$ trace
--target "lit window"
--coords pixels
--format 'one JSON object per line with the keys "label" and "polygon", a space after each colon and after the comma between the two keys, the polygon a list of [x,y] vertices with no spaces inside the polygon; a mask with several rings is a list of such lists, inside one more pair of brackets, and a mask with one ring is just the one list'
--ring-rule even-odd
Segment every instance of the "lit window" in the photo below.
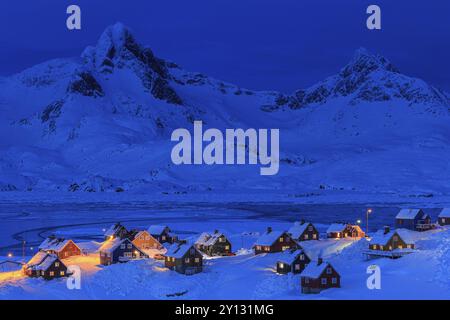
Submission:
{"label": "lit window", "polygon": [[280,261],[279,266],[280,268],[284,268],[284,263],[281,263]]}
{"label": "lit window", "polygon": [[302,253],[300,256],[300,260],[302,261],[306,258],[305,257]]}
{"label": "lit window", "polygon": [[126,247],[126,245],[125,244],[121,244],[120,248],[123,249],[127,248]]}
{"label": "lit window", "polygon": [[64,270],[63,272],[62,270],[60,273],[61,276],[64,276],[65,274]]}
{"label": "lit window", "polygon": [[317,239],[317,235],[315,234],[313,234],[313,239]]}
{"label": "lit window", "polygon": [[128,249],[132,249],[132,244],[128,244],[127,247]]}
{"label": "lit window", "polygon": [[59,262],[55,262],[55,267],[59,267],[60,263],[59,265]]}
{"label": "lit window", "polygon": [[166,236],[163,235],[161,238],[163,242],[164,241],[166,240]]}
{"label": "lit window", "polygon": [[299,264],[295,264],[294,268],[296,269],[294,270],[300,270],[300,265]]}
{"label": "lit window", "polygon": [[280,237],[279,240],[279,242],[284,242],[284,238],[282,237]]}
{"label": "lit window", "polygon": [[189,257],[188,259],[187,257],[185,260],[186,263],[189,263],[190,261]]}
{"label": "lit window", "polygon": [[226,245],[225,248],[225,250],[229,250],[230,249],[229,245]]}
{"label": "lit window", "polygon": [[195,262],[198,263],[200,262],[200,259],[199,258],[195,258]]}
{"label": "lit window", "polygon": [[54,274],[55,276],[54,271],[50,271],[49,275],[52,276],[54,276]]}
{"label": "lit window", "polygon": [[304,237],[305,240],[309,239],[308,238],[308,234],[305,234]]}

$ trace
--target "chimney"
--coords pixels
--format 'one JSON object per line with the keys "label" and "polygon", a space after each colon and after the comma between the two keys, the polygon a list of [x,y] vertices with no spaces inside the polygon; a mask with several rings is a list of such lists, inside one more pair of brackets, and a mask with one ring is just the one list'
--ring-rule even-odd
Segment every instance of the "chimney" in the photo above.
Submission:
{"label": "chimney", "polygon": [[320,265],[323,263],[323,258],[322,257],[318,257],[317,265],[319,266]]}
{"label": "chimney", "polygon": [[300,225],[303,225],[305,222],[305,220],[303,219],[300,220]]}
{"label": "chimney", "polygon": [[388,226],[384,226],[384,234],[386,234],[390,232],[390,227]]}
{"label": "chimney", "polygon": [[271,233],[272,231],[272,227],[268,227],[267,229],[267,233]]}
{"label": "chimney", "polygon": [[214,231],[214,234],[218,234],[219,232],[216,228]]}

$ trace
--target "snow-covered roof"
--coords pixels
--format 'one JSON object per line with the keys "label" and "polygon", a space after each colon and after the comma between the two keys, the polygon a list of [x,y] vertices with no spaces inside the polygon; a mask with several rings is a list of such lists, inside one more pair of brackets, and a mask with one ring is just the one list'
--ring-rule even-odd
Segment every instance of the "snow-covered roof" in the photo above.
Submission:
{"label": "snow-covered roof", "polygon": [[147,231],[151,234],[154,235],[159,235],[163,234],[166,229],[170,229],[166,226],[162,225],[153,225],[149,227]]}
{"label": "snow-covered roof", "polygon": [[26,265],[27,269],[40,270],[46,271],[58,258],[55,254],[49,254],[45,252],[41,251],[34,256],[32,258]]}
{"label": "snow-covered roof", "polygon": [[104,236],[108,237],[115,236],[119,230],[123,228],[124,229],[126,230],[124,226],[119,223],[117,223],[113,225],[104,233]]}
{"label": "snow-covered roof", "polygon": [[57,252],[59,252],[64,249],[64,248],[68,243],[72,242],[71,240],[67,240],[63,238],[49,237],[43,241],[39,247],[39,250],[47,251],[50,250]]}
{"label": "snow-covered roof", "polygon": [[338,223],[334,223],[329,226],[326,232],[328,233],[339,232],[343,232],[345,229],[347,225],[345,224]]}
{"label": "snow-covered roof", "polygon": [[278,260],[280,262],[286,263],[291,265],[300,254],[306,254],[303,249],[299,249],[297,250],[287,250],[283,252]]}
{"label": "snow-covered roof", "polygon": [[300,237],[305,231],[306,229],[310,224],[311,223],[305,222],[302,224],[299,222],[295,222],[293,226],[288,230],[288,233],[291,234],[292,237],[296,239]]}
{"label": "snow-covered roof", "polygon": [[111,253],[124,242],[130,242],[129,239],[125,238],[123,239],[117,238],[116,238],[109,240],[105,241],[101,247],[99,248],[99,252],[104,252]]}
{"label": "snow-covered roof", "polygon": [[196,241],[195,244],[198,245],[209,246],[213,245],[218,241],[221,236],[224,236],[224,234],[220,232],[215,232],[213,233],[203,232]]}
{"label": "snow-covered roof", "polygon": [[22,262],[9,260],[2,260],[4,261],[0,261],[0,272],[8,272],[20,270],[22,268],[23,264]]}
{"label": "snow-covered roof", "polygon": [[276,242],[278,238],[280,238],[285,232],[286,231],[278,230],[272,230],[271,232],[267,231],[262,235],[258,238],[254,245],[266,246],[270,246]]}
{"label": "snow-covered roof", "polygon": [[397,214],[396,219],[415,219],[421,211],[421,209],[401,209],[399,213]]}
{"label": "snow-covered roof", "polygon": [[414,244],[414,240],[411,234],[410,235],[411,230],[401,229],[395,229],[397,230],[392,230],[385,234],[384,235],[384,230],[380,230],[375,233],[370,242],[370,244],[383,245],[387,245],[388,242],[394,234],[396,234],[407,244]]}
{"label": "snow-covered roof", "polygon": [[181,258],[192,248],[197,251],[197,250],[193,245],[192,243],[183,243],[181,244],[174,244],[168,248],[167,253],[166,252],[165,256],[176,258]]}
{"label": "snow-covered roof", "polygon": [[310,262],[312,263],[309,263],[301,274],[301,277],[306,277],[316,279],[320,277],[321,275],[330,264],[325,262],[324,262],[319,265],[315,262]]}
{"label": "snow-covered roof", "polygon": [[450,208],[444,208],[440,213],[438,217],[443,218],[450,218]]}

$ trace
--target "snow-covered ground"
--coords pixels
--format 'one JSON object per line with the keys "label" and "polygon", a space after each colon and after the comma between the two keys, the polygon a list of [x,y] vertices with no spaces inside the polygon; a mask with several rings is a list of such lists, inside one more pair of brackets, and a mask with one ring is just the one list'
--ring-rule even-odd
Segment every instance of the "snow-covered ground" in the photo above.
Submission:
{"label": "snow-covered ground", "polygon": [[[204,272],[191,276],[182,275],[164,268],[163,262],[151,259],[120,264],[105,267],[98,265],[98,255],[94,253],[81,257],[73,257],[66,261],[68,265],[79,265],[82,270],[81,290],[67,290],[65,278],[48,281],[8,275],[0,278],[0,299],[448,299],[450,295],[450,228],[442,228],[422,233],[412,233],[416,240],[417,252],[396,260],[382,258],[368,261],[363,258],[362,251],[367,248],[368,240],[328,239],[301,243],[307,252],[314,260],[320,254],[336,268],[342,277],[342,287],[338,289],[330,289],[316,295],[300,294],[300,275],[280,275],[275,272],[275,264],[280,254],[264,254],[256,256],[249,250],[262,228],[262,224],[247,224],[243,227],[241,222],[236,221],[229,224],[225,231],[230,238],[237,253],[234,257],[204,259]],[[381,290],[369,290],[366,285],[367,276],[366,268],[374,263],[381,268]],[[288,229],[290,223],[272,221],[272,227]],[[183,230],[196,230],[199,223],[185,223]],[[95,250],[96,244],[90,241],[82,243],[84,247]],[[206,230],[213,225],[207,222],[204,226]],[[199,234],[193,232],[189,238],[194,238]],[[327,225],[321,225],[320,230],[324,229]],[[245,227],[248,232],[241,232]]]}

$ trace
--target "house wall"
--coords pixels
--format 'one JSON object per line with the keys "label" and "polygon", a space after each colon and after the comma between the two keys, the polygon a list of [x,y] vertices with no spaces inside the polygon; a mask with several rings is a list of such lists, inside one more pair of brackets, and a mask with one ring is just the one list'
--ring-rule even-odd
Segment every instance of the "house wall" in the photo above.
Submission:
{"label": "house wall", "polygon": [[447,218],[442,217],[438,218],[438,223],[442,226],[446,225],[450,225],[450,218]]}
{"label": "house wall", "polygon": [[[206,254],[210,256],[220,256],[229,255],[232,251],[232,246],[231,244],[225,236],[220,237],[226,241],[222,242],[217,241],[214,245],[208,246],[203,246],[201,245],[197,246],[198,249]],[[228,249],[225,248],[228,246]]]}
{"label": "house wall", "polygon": [[411,230],[415,230],[417,225],[418,219],[396,219],[396,228],[403,228]]}
{"label": "house wall", "polygon": [[162,245],[153,237],[147,232],[143,232],[138,235],[132,242],[134,245],[142,250],[153,249],[161,249]]}
{"label": "house wall", "polygon": [[[332,288],[340,288],[340,275],[331,267],[332,273],[327,275],[326,268],[319,278],[315,279],[309,278],[309,282],[307,283],[306,277],[301,277],[302,293],[317,293],[325,289]],[[322,279],[327,279],[327,283],[322,285]],[[333,278],[337,280],[335,284],[331,283]]]}
{"label": "house wall", "polygon": [[78,247],[71,241],[57,254],[59,259],[64,259],[68,258],[72,256],[77,256],[82,254],[82,253],[79,247]]}
{"label": "house wall", "polygon": [[[310,223],[301,236],[297,239],[295,239],[299,241],[318,240],[319,238],[319,233],[315,227],[311,224]],[[312,227],[311,230],[310,229],[309,231],[310,227]]]}
{"label": "house wall", "polygon": [[[173,267],[174,270],[180,273],[185,274],[186,274],[187,270],[191,270],[195,273],[201,272],[202,270],[203,263],[202,259],[202,255],[196,250],[195,249],[192,253],[190,249],[182,258],[179,258],[175,259],[175,263]],[[196,257],[198,260],[198,262],[195,261]],[[190,259],[187,263],[186,259]]]}

